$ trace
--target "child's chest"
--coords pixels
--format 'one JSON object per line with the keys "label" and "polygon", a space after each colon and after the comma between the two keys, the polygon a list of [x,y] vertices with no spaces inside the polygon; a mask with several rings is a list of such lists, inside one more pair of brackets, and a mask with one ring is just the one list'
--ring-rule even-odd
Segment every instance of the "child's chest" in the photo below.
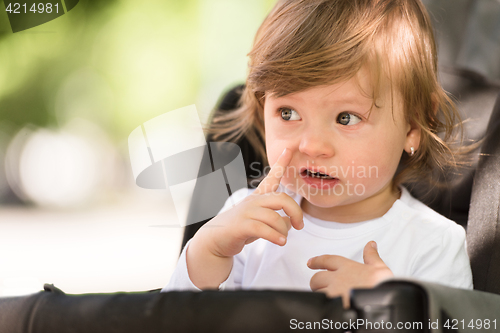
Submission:
{"label": "child's chest", "polygon": [[335,255],[344,257],[363,264],[363,248],[369,241],[374,240],[378,243],[380,256],[396,276],[410,276],[409,262],[412,255],[411,245],[405,239],[388,239],[387,235],[382,232],[363,236],[345,239],[327,239],[293,230],[291,230],[285,246],[281,247],[263,240],[258,240],[247,249],[243,271],[242,287],[246,289],[277,289],[310,290],[309,284],[312,276],[320,270],[312,270],[307,267],[307,261],[313,257],[323,255]]}

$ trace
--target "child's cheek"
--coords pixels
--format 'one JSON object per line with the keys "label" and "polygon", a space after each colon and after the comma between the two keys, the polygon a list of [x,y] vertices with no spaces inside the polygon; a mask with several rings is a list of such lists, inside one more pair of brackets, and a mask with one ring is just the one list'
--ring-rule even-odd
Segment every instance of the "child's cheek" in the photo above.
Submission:
{"label": "child's cheek", "polygon": [[281,185],[291,190],[295,188],[296,188],[297,179],[293,172],[292,173],[290,169],[288,169],[285,173],[284,177],[281,180]]}
{"label": "child's cheek", "polygon": [[357,173],[355,173],[355,177],[351,179],[353,186],[357,186],[360,192],[362,189],[364,193],[375,193],[384,188],[387,184],[391,182],[394,174],[394,171],[390,167],[383,165],[368,165],[365,167],[360,167]]}
{"label": "child's cheek", "polygon": [[373,188],[374,190],[390,181],[395,171],[394,166],[381,156],[380,151],[377,152],[369,151],[356,155],[346,156],[343,165],[339,167],[338,173],[338,177],[345,182],[348,182],[354,186],[359,184],[359,188],[363,187],[367,190]]}

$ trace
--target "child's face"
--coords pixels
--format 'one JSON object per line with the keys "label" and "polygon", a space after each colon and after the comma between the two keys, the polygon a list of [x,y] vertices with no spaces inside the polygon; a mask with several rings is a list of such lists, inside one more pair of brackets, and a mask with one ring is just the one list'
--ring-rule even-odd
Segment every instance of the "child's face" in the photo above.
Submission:
{"label": "child's face", "polygon": [[[270,166],[274,164],[285,147],[293,151],[293,156],[281,184],[304,197],[312,205],[322,210],[343,206],[352,208],[351,214],[357,214],[359,204],[381,200],[364,200],[392,193],[392,180],[404,150],[409,151],[411,145],[418,149],[419,135],[405,120],[400,96],[396,92],[392,102],[389,89],[385,89],[376,104],[381,108],[374,107],[370,113],[373,100],[360,90],[360,85],[365,92],[371,92],[370,81],[365,72],[360,70],[357,77],[344,82],[332,85],[315,87],[304,91],[277,98],[273,96],[266,96],[264,108],[266,147]],[[314,176],[306,170],[321,172],[330,176],[327,180]]]}

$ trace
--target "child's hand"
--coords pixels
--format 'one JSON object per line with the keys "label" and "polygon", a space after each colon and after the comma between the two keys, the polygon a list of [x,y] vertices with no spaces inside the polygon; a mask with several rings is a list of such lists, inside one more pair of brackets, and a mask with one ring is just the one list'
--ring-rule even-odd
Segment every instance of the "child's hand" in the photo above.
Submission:
{"label": "child's hand", "polygon": [[[216,288],[229,276],[233,262],[233,256],[241,252],[244,246],[260,238],[265,239],[278,245],[284,245],[290,228],[302,229],[303,225],[301,208],[291,197],[284,193],[277,193],[278,186],[287,166],[291,162],[292,155],[289,150],[285,150],[270,171],[268,175],[254,192],[234,207],[212,219],[199,229],[192,240],[186,251],[186,257],[188,273],[193,284],[201,289]],[[276,211],[283,209],[288,216],[281,217]]]}
{"label": "child's hand", "polygon": [[[208,248],[212,254],[221,257],[230,257],[239,253],[245,245],[262,238],[281,246],[285,244],[288,231],[292,226],[300,230],[303,226],[303,217],[301,208],[288,194],[276,192],[286,169],[292,158],[291,150],[285,150],[267,175],[255,191],[241,202],[231,209],[217,216],[205,225],[202,235],[206,237]],[[281,217],[276,211],[283,209],[287,216]]]}
{"label": "child's hand", "polygon": [[363,253],[364,264],[359,263],[341,256],[331,255],[324,255],[311,258],[307,264],[310,269],[327,269],[323,271],[314,274],[310,281],[310,286],[312,291],[318,291],[326,293],[330,297],[335,297],[342,296],[345,309],[349,307],[349,294],[351,289],[356,288],[371,288],[383,280],[392,277],[393,273],[385,264],[380,257],[376,247],[376,243],[372,241],[366,244]]}

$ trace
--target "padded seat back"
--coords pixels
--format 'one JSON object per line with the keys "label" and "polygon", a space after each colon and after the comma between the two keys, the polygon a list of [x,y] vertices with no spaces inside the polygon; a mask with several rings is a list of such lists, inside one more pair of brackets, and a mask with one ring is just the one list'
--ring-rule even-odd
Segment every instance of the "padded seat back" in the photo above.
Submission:
{"label": "padded seat back", "polygon": [[470,206],[467,234],[468,250],[471,261],[475,289],[500,294],[500,218],[499,214],[500,202],[500,97],[490,118],[487,130],[487,134],[483,143],[473,185]]}

